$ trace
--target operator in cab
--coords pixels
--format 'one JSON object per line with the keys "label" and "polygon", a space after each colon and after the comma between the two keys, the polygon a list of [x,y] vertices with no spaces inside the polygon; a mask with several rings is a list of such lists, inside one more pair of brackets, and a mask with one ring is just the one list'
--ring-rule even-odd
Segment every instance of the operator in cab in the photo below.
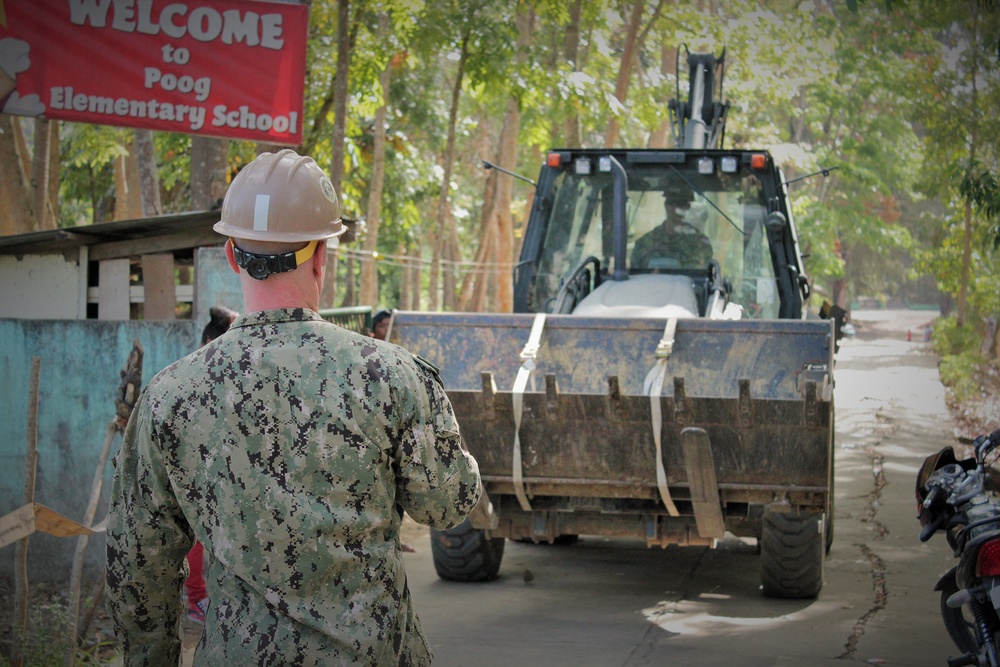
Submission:
{"label": "operator in cab", "polygon": [[694,196],[692,189],[685,184],[677,184],[663,191],[666,217],[663,222],[637,240],[631,255],[630,267],[639,270],[700,269],[707,267],[713,256],[713,249],[709,238],[699,229],[687,219]]}

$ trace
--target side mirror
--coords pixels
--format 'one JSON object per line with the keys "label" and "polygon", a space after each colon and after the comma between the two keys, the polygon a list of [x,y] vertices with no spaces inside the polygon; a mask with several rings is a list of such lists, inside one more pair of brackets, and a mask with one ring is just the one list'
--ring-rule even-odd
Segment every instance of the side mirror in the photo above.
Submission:
{"label": "side mirror", "polygon": [[775,232],[780,232],[784,230],[787,225],[787,218],[780,212],[775,211],[768,214],[765,219],[764,222],[765,227],[770,231]]}

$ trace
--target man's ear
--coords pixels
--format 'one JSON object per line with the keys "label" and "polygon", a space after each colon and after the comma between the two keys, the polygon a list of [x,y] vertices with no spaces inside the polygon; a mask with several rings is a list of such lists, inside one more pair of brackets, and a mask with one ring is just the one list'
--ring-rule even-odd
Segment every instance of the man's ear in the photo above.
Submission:
{"label": "man's ear", "polygon": [[231,237],[225,244],[225,250],[228,262],[232,269],[235,273],[239,274],[240,268],[236,263],[233,247],[235,243]]}
{"label": "man's ear", "polygon": [[327,251],[326,253],[327,244],[327,240],[321,240],[318,244],[315,252],[313,256],[312,270],[314,275],[321,281],[322,281],[324,275],[327,259]]}

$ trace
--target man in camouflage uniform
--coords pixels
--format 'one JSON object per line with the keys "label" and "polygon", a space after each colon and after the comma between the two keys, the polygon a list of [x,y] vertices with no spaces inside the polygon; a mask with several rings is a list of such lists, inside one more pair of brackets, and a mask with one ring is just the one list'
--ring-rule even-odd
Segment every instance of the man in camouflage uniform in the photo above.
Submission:
{"label": "man in camouflage uniform", "polygon": [[664,200],[666,217],[662,223],[638,239],[633,249],[629,266],[633,269],[706,269],[713,255],[713,249],[707,236],[690,223],[684,221],[693,199],[694,194],[690,186],[677,184],[664,192]]}
{"label": "man in camouflage uniform", "polygon": [[325,269],[326,241],[342,232],[337,199],[330,182],[313,160],[285,151],[263,154],[241,171],[229,189],[216,230],[230,237],[226,255],[242,282],[245,308],[226,334],[155,375],[138,400],[116,459],[107,541],[107,605],[124,649],[126,665],[177,665],[181,650],[177,627],[181,611],[182,560],[196,538],[205,545],[205,579],[210,599],[203,636],[195,654],[195,665],[427,665],[432,659],[407,588],[399,540],[402,513],[440,529],[461,523],[482,493],[477,464],[462,444],[454,414],[434,368],[399,347],[328,324],[316,313]]}

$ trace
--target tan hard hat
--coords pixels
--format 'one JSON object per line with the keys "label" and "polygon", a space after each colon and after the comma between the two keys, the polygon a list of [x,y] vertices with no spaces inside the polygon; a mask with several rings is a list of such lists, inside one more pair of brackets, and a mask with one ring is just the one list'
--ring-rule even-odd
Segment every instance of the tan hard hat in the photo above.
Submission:
{"label": "tan hard hat", "polygon": [[337,195],[329,179],[312,158],[299,155],[290,148],[274,153],[262,153],[238,173],[228,189],[222,208],[221,220],[214,225],[215,232],[238,239],[284,242],[301,242],[339,237],[347,228],[342,224]]}

